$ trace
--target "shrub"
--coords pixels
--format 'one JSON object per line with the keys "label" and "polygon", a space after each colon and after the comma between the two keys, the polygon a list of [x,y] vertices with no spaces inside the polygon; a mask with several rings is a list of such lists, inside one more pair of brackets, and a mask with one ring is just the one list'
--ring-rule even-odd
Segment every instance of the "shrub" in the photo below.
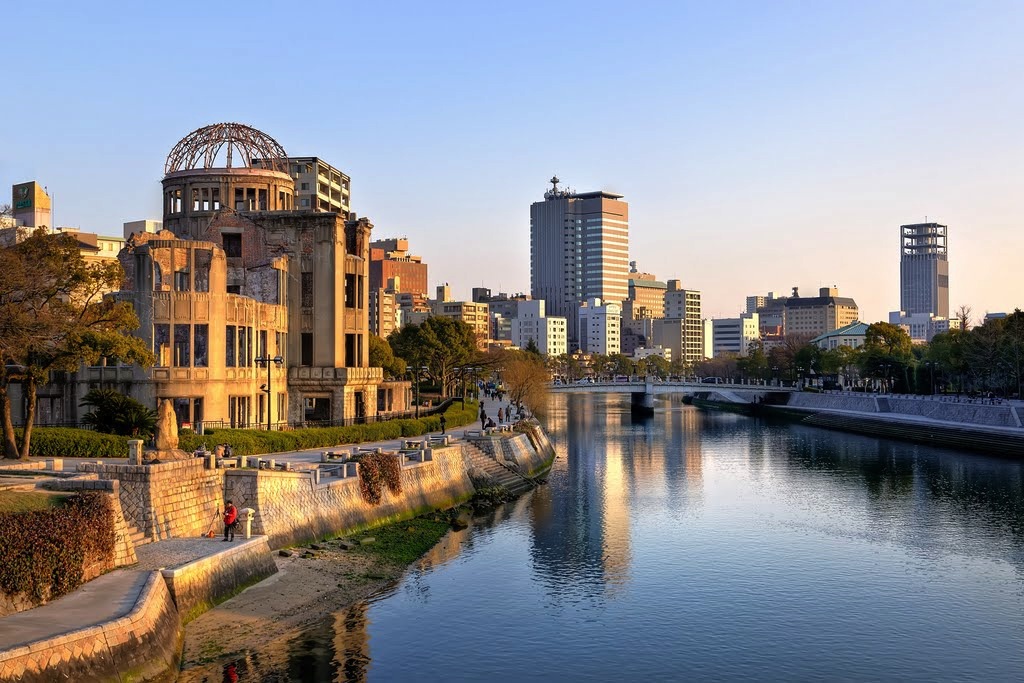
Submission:
{"label": "shrub", "polygon": [[134,399],[114,390],[106,389],[92,389],[83,398],[81,406],[90,406],[94,409],[83,416],[82,422],[99,432],[144,438],[152,435],[155,429],[157,413]]}
{"label": "shrub", "polygon": [[89,492],[70,498],[65,505],[45,510],[0,514],[0,558],[0,591],[12,595],[23,594],[37,604],[64,595],[81,585],[86,567],[97,562],[108,563],[112,561],[115,542],[112,510],[107,495]]}
{"label": "shrub", "polygon": [[[38,427],[33,429],[31,444],[31,456],[42,457],[125,458],[128,453],[128,437],[111,434],[104,434],[83,429],[46,427]],[[20,430],[18,435],[20,441]]]}
{"label": "shrub", "polygon": [[395,495],[402,493],[401,474],[399,455],[388,453],[368,453],[359,457],[359,474],[361,495],[366,502],[372,505],[377,505],[381,501],[383,486],[387,486],[388,490]]}

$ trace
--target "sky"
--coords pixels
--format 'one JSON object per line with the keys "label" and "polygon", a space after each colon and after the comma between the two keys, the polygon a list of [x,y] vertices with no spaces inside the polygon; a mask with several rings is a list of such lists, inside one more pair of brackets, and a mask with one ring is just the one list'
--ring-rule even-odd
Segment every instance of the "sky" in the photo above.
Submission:
{"label": "sky", "polygon": [[374,238],[404,236],[429,265],[431,286],[448,281],[456,298],[468,298],[472,287],[529,292],[529,210],[554,174],[575,191],[610,190],[630,203],[630,256],[642,270],[702,291],[705,317],[731,317],[742,311],[747,295],[836,286],[859,303],[862,319],[872,323],[899,307],[899,225],[927,220],[949,225],[950,306],[970,305],[975,316],[1024,306],[1021,271],[1024,248],[1024,3],[1018,2],[889,2],[483,2],[125,3],[17,3],[5,9],[0,55],[7,66],[7,99],[0,111],[0,187],[34,179],[50,188],[56,223],[117,236],[124,221],[160,217],[160,182],[166,155],[178,140],[201,126],[224,121],[245,122],[275,137],[292,156],[317,155],[352,176],[352,210],[374,222]]}

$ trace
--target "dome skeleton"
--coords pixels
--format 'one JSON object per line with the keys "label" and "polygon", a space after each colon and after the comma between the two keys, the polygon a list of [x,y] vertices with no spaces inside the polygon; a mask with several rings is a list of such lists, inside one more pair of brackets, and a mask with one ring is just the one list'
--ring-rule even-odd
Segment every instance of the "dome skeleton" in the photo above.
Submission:
{"label": "dome skeleton", "polygon": [[233,153],[237,152],[245,168],[253,168],[256,161],[260,168],[287,173],[287,154],[281,145],[270,136],[252,127],[238,123],[219,123],[200,128],[181,139],[170,152],[165,163],[165,175],[185,170],[215,168],[216,159],[226,145],[226,168],[232,168]]}

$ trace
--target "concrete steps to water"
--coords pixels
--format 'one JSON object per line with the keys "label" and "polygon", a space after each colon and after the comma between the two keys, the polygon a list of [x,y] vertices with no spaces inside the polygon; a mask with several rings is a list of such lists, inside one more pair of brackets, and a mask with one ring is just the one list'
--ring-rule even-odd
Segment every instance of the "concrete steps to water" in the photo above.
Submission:
{"label": "concrete steps to water", "polygon": [[468,456],[471,467],[475,468],[485,473],[488,478],[496,484],[502,486],[514,495],[518,496],[535,487],[537,482],[500,463],[495,459],[487,454],[474,444],[467,442],[464,446],[464,453]]}
{"label": "concrete steps to water", "polygon": [[1004,457],[1024,458],[1024,434],[1019,435],[989,432],[938,424],[916,424],[832,413],[818,413],[800,420],[804,424],[881,437],[908,440],[936,446],[980,451]]}

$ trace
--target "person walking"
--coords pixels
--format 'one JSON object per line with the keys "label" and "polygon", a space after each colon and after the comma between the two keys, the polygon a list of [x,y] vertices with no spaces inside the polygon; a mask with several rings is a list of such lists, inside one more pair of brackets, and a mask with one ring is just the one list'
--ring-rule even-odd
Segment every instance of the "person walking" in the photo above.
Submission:
{"label": "person walking", "polygon": [[483,406],[481,406],[480,413],[481,429],[484,429],[487,416],[486,412]]}
{"label": "person walking", "polygon": [[500,407],[499,407],[497,415],[499,425],[500,424],[504,422],[505,414],[502,408]]}
{"label": "person walking", "polygon": [[231,500],[227,500],[223,516],[224,525],[225,525],[223,542],[233,541],[235,532],[237,525],[238,512]]}
{"label": "person walking", "polygon": [[446,430],[446,418],[443,412],[440,416],[440,430],[442,435],[444,435]]}

